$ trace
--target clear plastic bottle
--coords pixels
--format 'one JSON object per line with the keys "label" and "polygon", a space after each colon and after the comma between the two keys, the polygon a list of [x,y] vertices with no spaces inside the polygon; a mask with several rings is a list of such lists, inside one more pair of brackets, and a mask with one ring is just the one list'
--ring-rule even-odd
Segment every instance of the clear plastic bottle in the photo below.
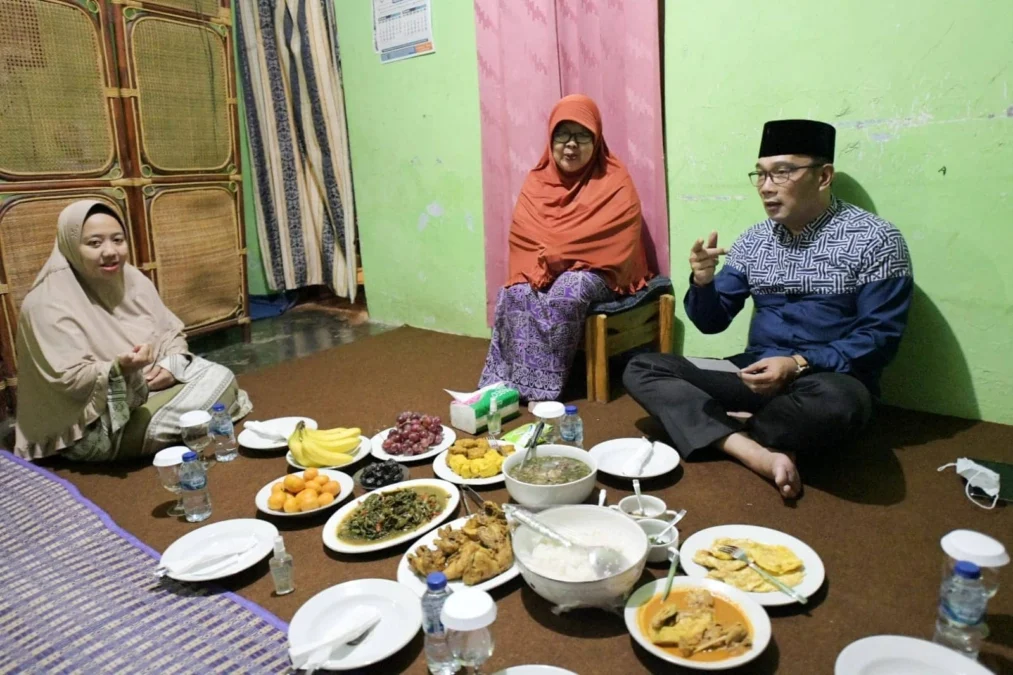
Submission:
{"label": "clear plastic bottle", "polygon": [[583,422],[578,413],[577,407],[573,405],[568,405],[565,409],[565,414],[560,424],[560,435],[563,443],[577,447],[583,448],[584,442]]}
{"label": "clear plastic bottle", "polygon": [[212,509],[208,485],[206,470],[195,452],[190,451],[183,455],[183,463],[179,471],[183,505],[186,521],[191,522],[199,522],[208,518],[212,514]]}
{"label": "clear plastic bottle", "polygon": [[953,575],[944,580],[941,585],[935,634],[933,641],[961,653],[969,658],[976,659],[983,639],[987,636],[988,630],[983,621],[988,600],[988,592],[982,582],[980,569],[976,564],[966,561],[960,561],[954,566]]}
{"label": "clear plastic bottle", "polygon": [[215,458],[219,462],[228,462],[234,460],[238,455],[238,444],[236,440],[233,423],[223,403],[216,403],[212,409],[212,418],[210,426],[210,431],[214,441]]}
{"label": "clear plastic bottle", "polygon": [[294,591],[293,571],[292,556],[286,552],[283,537],[279,535],[275,537],[274,548],[274,554],[269,562],[269,566],[275,588],[275,594],[279,596],[287,594]]}
{"label": "clear plastic bottle", "polygon": [[489,438],[494,439],[498,438],[502,431],[502,420],[501,415],[498,409],[498,404],[495,392],[490,395],[489,410],[487,418],[487,430]]}
{"label": "clear plastic bottle", "polygon": [[447,633],[441,619],[443,605],[451,594],[445,574],[441,572],[432,572],[427,577],[427,590],[421,600],[422,604],[425,657],[429,671],[434,675],[452,675],[458,671],[458,664],[449,646]]}

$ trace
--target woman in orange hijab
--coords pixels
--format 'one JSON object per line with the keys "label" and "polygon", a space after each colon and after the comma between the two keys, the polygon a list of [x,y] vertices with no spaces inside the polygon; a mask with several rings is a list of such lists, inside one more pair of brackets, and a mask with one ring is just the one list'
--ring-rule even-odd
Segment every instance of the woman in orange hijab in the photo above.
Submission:
{"label": "woman in orange hijab", "polygon": [[548,127],[549,145],[523,185],[511,222],[509,280],[498,296],[491,345],[479,386],[502,382],[519,390],[522,398],[531,401],[554,400],[561,394],[583,333],[584,322],[589,305],[614,299],[617,295],[634,293],[645,285],[650,276],[641,237],[642,225],[640,200],[626,166],[610,152],[603,137],[601,115],[595,103],[584,95],[570,95],[558,101],[551,114]]}

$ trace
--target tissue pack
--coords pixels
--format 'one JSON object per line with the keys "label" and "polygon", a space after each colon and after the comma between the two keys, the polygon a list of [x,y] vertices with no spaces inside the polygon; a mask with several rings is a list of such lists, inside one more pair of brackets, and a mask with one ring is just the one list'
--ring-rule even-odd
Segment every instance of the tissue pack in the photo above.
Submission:
{"label": "tissue pack", "polygon": [[501,419],[504,421],[519,414],[519,392],[515,389],[502,386],[493,385],[468,394],[456,394],[450,405],[450,422],[453,427],[467,433],[474,434],[486,429],[491,399],[495,397]]}

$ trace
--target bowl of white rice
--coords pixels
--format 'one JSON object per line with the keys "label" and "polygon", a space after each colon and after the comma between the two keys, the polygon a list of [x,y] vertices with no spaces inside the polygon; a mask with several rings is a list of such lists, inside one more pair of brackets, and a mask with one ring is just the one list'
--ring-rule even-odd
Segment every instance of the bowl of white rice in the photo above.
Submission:
{"label": "bowl of white rice", "polygon": [[512,537],[515,560],[526,583],[539,595],[563,609],[585,606],[608,608],[622,606],[643,572],[649,547],[647,536],[635,521],[613,510],[592,505],[569,505],[550,508],[537,514],[538,519],[575,543],[590,546],[608,546],[619,550],[625,560],[622,570],[615,575],[597,580],[586,555],[581,549],[564,548],[523,525],[518,526]]}

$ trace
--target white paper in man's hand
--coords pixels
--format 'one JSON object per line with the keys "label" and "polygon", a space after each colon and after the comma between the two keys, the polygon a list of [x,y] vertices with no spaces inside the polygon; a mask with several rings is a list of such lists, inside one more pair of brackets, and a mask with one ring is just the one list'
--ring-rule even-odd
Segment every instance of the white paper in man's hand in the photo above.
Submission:
{"label": "white paper in man's hand", "polygon": [[724,359],[718,359],[695,357],[686,357],[688,361],[695,365],[700,369],[713,371],[724,372],[738,373],[741,369],[733,363]]}

